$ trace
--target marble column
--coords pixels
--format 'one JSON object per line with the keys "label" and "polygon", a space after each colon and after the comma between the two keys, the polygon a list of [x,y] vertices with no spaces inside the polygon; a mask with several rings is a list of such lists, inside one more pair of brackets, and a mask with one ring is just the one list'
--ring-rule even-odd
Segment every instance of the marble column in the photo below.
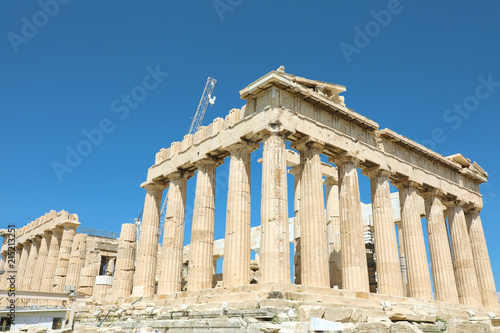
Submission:
{"label": "marble column", "polygon": [[447,228],[441,200],[441,193],[436,190],[432,190],[424,193],[428,238],[434,285],[435,299],[439,301],[454,303],[459,304],[457,288],[450,247]]}
{"label": "marble column", "polygon": [[111,257],[108,262],[106,268],[105,275],[108,276],[113,276],[115,271],[115,265],[116,259],[115,257]]}
{"label": "marble column", "polygon": [[[85,264],[85,259],[87,247],[86,242],[87,238],[87,234],[77,234],[74,238],[74,240],[71,248],[69,261],[67,269],[67,274],[64,280],[64,284],[60,287],[63,291],[65,285],[74,286],[78,291],[79,282],[82,269]],[[64,244],[64,233],[63,238],[62,244]]]}
{"label": "marble column", "polygon": [[259,267],[260,277],[259,283],[290,283],[290,264],[289,241],[288,210],[287,174],[286,165],[286,150],[285,139],[282,133],[269,133],[264,137],[263,152],[262,185],[261,210],[261,229],[260,268]]}
{"label": "marble column", "polygon": [[294,284],[301,284],[301,256],[300,225],[300,219],[299,215],[300,207],[300,186],[301,168],[300,164],[289,169],[289,173],[294,176]]}
{"label": "marble column", "polygon": [[450,231],[450,235],[453,257],[453,261],[458,292],[459,303],[474,306],[481,306],[481,297],[475,267],[473,255],[464,212],[463,207],[464,202],[458,201],[446,202],[448,219]]}
{"label": "marble column", "polygon": [[396,223],[397,227],[398,239],[399,252],[400,266],[401,273],[403,284],[404,291],[403,294],[404,296],[408,296],[408,286],[407,281],[406,266],[406,262],[404,248],[404,242],[403,231],[401,221],[397,222]]}
{"label": "marble column", "polygon": [[228,148],[231,155],[228,186],[226,223],[224,252],[223,263],[223,287],[229,287],[250,284],[251,232],[251,227],[250,176],[250,158],[251,152],[259,147],[258,144],[246,143],[239,143]]}
{"label": "marble column", "polygon": [[164,186],[160,184],[149,184],[145,186],[146,192],[143,214],[143,218],[141,223],[140,236],[138,247],[135,275],[134,274],[133,296],[139,296],[152,295],[155,291],[156,258],[159,240],[159,231],[161,208],[161,202]]}
{"label": "marble column", "polygon": [[32,279],[30,287],[32,291],[43,291],[40,289],[43,277],[46,272],[47,266],[46,268],[46,263],[48,255],[49,248],[52,235],[50,232],[44,232],[41,236],[41,241],[37,259],[36,261]]}
{"label": "marble column", "polygon": [[51,236],[50,245],[47,256],[46,265],[43,274],[40,290],[48,292],[52,290],[52,286],[58,258],[59,254],[62,236],[63,230],[62,228],[56,228],[51,231]]}
{"label": "marble column", "polygon": [[212,288],[214,271],[213,262],[213,256],[215,217],[216,169],[220,162],[210,158],[197,162],[197,169],[196,190],[193,213],[193,219],[191,235],[189,267],[189,279],[187,285],[187,290],[199,290]]}
{"label": "marble column", "polygon": [[331,159],[338,166],[339,182],[340,229],[341,233],[342,285],[343,289],[367,292],[370,292],[365,244],[364,237],[364,230],[361,207],[357,166],[361,160],[354,157],[344,155],[336,157]]}
{"label": "marble column", "polygon": [[19,290],[24,290],[23,287],[23,283],[27,265],[30,251],[32,246],[31,241],[26,241],[22,244],[23,248],[19,262],[18,267],[16,279],[16,288]]}
{"label": "marble column", "polygon": [[300,225],[301,255],[301,282],[303,285],[329,288],[330,284],[328,261],[329,263],[325,213],[324,194],[321,165],[321,152],[324,145],[314,142],[295,142],[292,146],[300,152],[301,177],[300,193],[301,203],[299,214]]}
{"label": "marble column", "polygon": [[329,258],[329,265],[330,287],[336,286],[340,289],[342,289],[341,249],[340,224],[340,211],[339,200],[338,179],[334,177],[327,177],[324,182],[326,195],[326,211],[327,235]]}
{"label": "marble column", "polygon": [[370,169],[363,172],[370,178],[371,186],[372,210],[374,233],[374,240],[376,259],[376,266],[378,293],[399,296],[404,296],[404,286],[401,276],[397,242],[389,180],[390,172],[382,169]]}
{"label": "marble column", "polygon": [[466,215],[466,219],[471,245],[478,282],[483,306],[489,308],[497,308],[499,304],[489,256],[484,233],[480,216],[479,214],[480,210],[479,208],[472,208]]}
{"label": "marble column", "polygon": [[66,284],[66,278],[68,273],[68,269],[71,253],[72,247],[74,243],[77,228],[79,224],[71,223],[65,223],[63,226],[63,230],[60,247],[58,255],[57,262],[52,285],[52,290],[55,292],[63,292]]}
{"label": "marble column", "polygon": [[33,277],[40,247],[41,243],[41,236],[36,236],[31,239],[32,244],[25,270],[25,274],[22,281],[22,290],[27,290],[25,291],[31,290],[31,284]]}
{"label": "marble column", "polygon": [[122,225],[119,241],[114,279],[113,278],[112,294],[114,299],[119,298],[125,298],[130,296],[132,292],[135,262],[137,229],[135,224],[131,223]]}
{"label": "marble column", "polygon": [[417,190],[418,184],[409,181],[394,182],[399,191],[401,210],[401,215],[404,245],[406,269],[408,284],[408,297],[426,299],[433,299],[432,288],[423,232],[422,224],[416,201],[418,197]]}
{"label": "marble column", "polygon": [[163,240],[162,245],[162,267],[165,269],[159,277],[158,288],[158,294],[163,294],[177,292],[181,291],[184,241],[185,216],[187,180],[193,175],[188,173],[177,172],[169,175],[170,182],[168,194]]}
{"label": "marble column", "polygon": [[[5,251],[1,253],[0,266],[0,270],[5,270],[4,274],[0,276],[0,289],[8,289],[9,282],[8,284],[7,279],[9,273],[7,272],[11,270],[9,266],[8,259],[8,251]],[[17,278],[17,273],[16,276]]]}

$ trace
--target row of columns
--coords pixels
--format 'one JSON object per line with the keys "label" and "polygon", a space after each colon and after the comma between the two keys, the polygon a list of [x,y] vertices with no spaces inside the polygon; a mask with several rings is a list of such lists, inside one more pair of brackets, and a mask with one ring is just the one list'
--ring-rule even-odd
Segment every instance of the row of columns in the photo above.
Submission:
{"label": "row of columns", "polygon": [[[324,212],[323,182],[321,168],[322,143],[299,140],[291,145],[300,152],[300,168],[294,171],[296,199],[300,198],[297,220],[300,231],[300,283],[309,286],[328,287],[338,284],[342,289],[370,292],[369,284],[357,169],[361,160],[347,154],[336,156],[330,160],[338,166],[338,181],[330,179],[327,184],[327,222]],[[466,217],[462,203],[447,203],[451,245],[450,249],[445,219],[439,194],[435,191],[422,194],[425,198],[430,250],[436,299],[442,301],[489,307],[498,306],[491,268],[478,212],[474,211]],[[401,213],[400,247],[405,252],[407,291],[400,270],[398,243],[395,231],[389,180],[392,173],[381,168],[363,170],[371,181],[374,233],[379,293],[426,299],[433,299],[432,287],[420,214],[417,208],[418,184],[407,180],[394,182],[400,193]],[[270,130],[264,137],[263,156],[261,221],[260,282],[289,283],[288,198],[286,174],[286,148],[283,133]],[[230,158],[223,281],[224,287],[250,284],[250,153],[257,148],[257,144],[242,142],[229,148]],[[208,157],[197,163],[198,171],[193,222],[188,290],[212,288],[215,191],[215,169],[221,162]],[[193,174],[178,172],[169,176],[170,185],[162,251],[162,268],[158,288],[160,294],[180,291],[187,179]],[[154,294],[155,256],[157,251],[161,193],[164,186],[153,184],[145,186],[147,191],[134,288],[134,294]],[[335,269],[335,274],[330,274],[330,269]]]}

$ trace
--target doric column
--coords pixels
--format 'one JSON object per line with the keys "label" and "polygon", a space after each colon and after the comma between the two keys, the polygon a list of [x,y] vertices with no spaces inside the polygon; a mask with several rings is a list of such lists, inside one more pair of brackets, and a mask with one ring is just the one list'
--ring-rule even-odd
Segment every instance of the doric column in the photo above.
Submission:
{"label": "doric column", "polygon": [[454,303],[459,304],[456,282],[451,254],[448,235],[445,218],[443,211],[443,206],[440,198],[441,194],[438,190],[435,190],[424,193],[428,238],[434,285],[435,299],[439,301]]}
{"label": "doric column", "polygon": [[76,231],[79,224],[75,223],[67,222],[63,224],[63,229],[61,241],[55,270],[54,277],[52,284],[52,290],[55,292],[64,292],[64,285],[66,285],[66,277],[68,273],[68,269],[73,243],[75,239]]}
{"label": "doric column", "polygon": [[196,163],[198,169],[196,183],[196,190],[193,214],[193,219],[191,237],[189,267],[189,279],[187,285],[187,290],[199,290],[212,288],[213,284],[213,276],[214,272],[213,261],[214,230],[215,212],[216,169],[221,162],[211,158],[207,158]]}
{"label": "doric column", "polygon": [[484,233],[480,216],[479,214],[480,210],[479,208],[472,208],[466,215],[466,220],[470,238],[473,257],[483,306],[489,308],[497,308],[499,304],[489,256]]}
{"label": "doric column", "polygon": [[118,248],[116,266],[112,289],[113,298],[125,298],[131,295],[133,286],[134,268],[136,249],[136,243],[137,231],[135,224],[129,223],[131,224],[122,224]]}
{"label": "doric column", "polygon": [[251,214],[250,193],[250,156],[252,151],[258,148],[258,144],[246,143],[240,143],[227,148],[231,154],[228,186],[225,240],[223,263],[223,283],[224,287],[245,285],[250,283],[251,231],[251,223],[250,218]]}
{"label": "doric column", "polygon": [[[74,238],[70,253],[70,257],[67,270],[67,274],[65,278],[62,286],[61,286],[64,291],[64,285],[73,286],[78,290],[79,282],[82,269],[85,264],[85,259],[87,247],[86,242],[87,238],[87,234],[77,234]],[[64,243],[64,233],[63,235],[63,239],[62,243]]]}
{"label": "doric column", "polygon": [[272,282],[281,283],[290,283],[290,266],[289,243],[287,175],[286,166],[286,149],[285,140],[282,133],[276,133],[272,132],[267,134],[264,139],[263,152],[262,186],[261,209],[261,237],[260,260],[259,266],[260,278],[259,283],[268,283]]}
{"label": "doric column", "polygon": [[163,269],[162,273],[159,277],[158,290],[158,294],[163,294],[181,291],[183,251],[184,245],[185,213],[186,197],[187,179],[191,177],[191,173],[177,172],[169,175],[170,182],[168,194],[162,249],[162,265]]}
{"label": "doric column", "polygon": [[326,196],[326,213],[327,235],[329,258],[329,265],[330,287],[336,286],[342,290],[341,248],[340,227],[340,213],[339,198],[338,179],[331,176],[324,180]]}
{"label": "doric column", "polygon": [[408,297],[427,299],[433,299],[431,283],[421,219],[417,206],[416,200],[418,199],[417,188],[418,184],[409,181],[394,182],[399,191],[403,234],[406,269],[408,284]]}
{"label": "doric column", "polygon": [[29,255],[24,277],[22,283],[22,290],[31,290],[31,284],[37,260],[41,242],[41,236],[36,236],[31,239],[32,243],[31,249]]}
{"label": "doric column", "polygon": [[340,216],[342,275],[342,289],[370,292],[365,244],[364,239],[364,230],[361,207],[357,166],[361,160],[354,157],[346,155],[342,155],[331,159],[338,166],[339,182],[339,196]]}
{"label": "doric column", "polygon": [[23,288],[23,284],[24,278],[26,275],[26,269],[31,248],[31,241],[26,241],[22,244],[23,248],[20,258],[17,271],[16,282],[16,288],[20,290],[24,290]]}
{"label": "doric column", "polygon": [[134,277],[133,296],[153,295],[155,290],[156,258],[159,240],[159,229],[161,209],[161,201],[164,185],[154,183],[145,186],[146,194],[140,232],[140,237],[138,246],[137,263]]}
{"label": "doric column", "polygon": [[47,258],[45,268],[43,274],[42,281],[40,289],[42,291],[52,291],[52,286],[58,258],[59,254],[62,236],[63,230],[62,228],[58,228],[51,230],[51,235],[50,246],[48,250]]}
{"label": "doric column", "polygon": [[481,306],[481,298],[474,262],[471,245],[466,223],[463,207],[464,203],[460,201],[453,201],[451,202],[446,202],[448,219],[450,230],[450,235],[453,257],[453,261],[457,285],[459,303],[474,306]]}
{"label": "doric column", "polygon": [[44,232],[41,236],[41,241],[37,261],[36,261],[32,279],[30,287],[32,291],[41,291],[40,287],[42,282],[43,276],[46,272],[47,266],[46,268],[46,263],[52,234],[48,232]]}
{"label": "doric column", "polygon": [[[10,271],[8,260],[8,251],[5,251],[1,253],[0,266],[0,270],[5,270],[4,274],[0,276],[0,289],[8,289],[8,284],[10,283],[7,283],[8,271]],[[16,261],[16,267],[17,265],[18,261],[17,263]],[[16,280],[17,278],[17,273],[16,275]]]}
{"label": "doric column", "polygon": [[294,176],[294,240],[294,284],[301,284],[301,256],[300,254],[301,250],[299,213],[300,209],[300,186],[301,168],[300,164],[289,169],[289,173]]}
{"label": "doric column", "polygon": [[302,141],[293,143],[293,147],[300,152],[301,178],[300,192],[301,204],[299,213],[300,227],[301,257],[301,283],[306,286],[329,287],[330,285],[328,259],[328,245],[327,241],[325,213],[324,194],[321,165],[321,152],[323,148],[322,144],[315,142],[307,142]]}
{"label": "doric column", "polygon": [[404,248],[404,242],[403,231],[401,221],[397,222],[396,223],[397,227],[398,239],[399,253],[400,263],[400,267],[403,284],[404,291],[403,294],[404,296],[408,296],[408,288],[406,270],[406,264]]}
{"label": "doric column", "polygon": [[365,170],[363,173],[369,177],[371,182],[372,213],[374,230],[374,236],[378,293],[399,296],[404,296],[404,288],[403,281],[401,277],[400,266],[398,255],[398,248],[394,222],[394,216],[391,197],[389,180],[390,172],[379,168]]}
{"label": "doric column", "polygon": [[115,257],[111,257],[108,262],[107,265],[105,273],[106,276],[113,276],[115,269],[115,265],[116,259]]}

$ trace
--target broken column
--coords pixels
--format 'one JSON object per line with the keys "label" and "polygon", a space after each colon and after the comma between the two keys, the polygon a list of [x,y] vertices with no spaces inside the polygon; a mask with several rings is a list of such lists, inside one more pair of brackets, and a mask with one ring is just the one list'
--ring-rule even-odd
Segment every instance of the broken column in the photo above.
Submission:
{"label": "broken column", "polygon": [[389,180],[390,172],[379,168],[364,170],[364,174],[370,178],[371,184],[372,210],[374,233],[374,241],[376,257],[376,264],[378,293],[399,296],[404,296],[404,290],[403,281],[401,277],[397,241],[396,237]]}
{"label": "broken column", "polygon": [[301,283],[306,286],[329,287],[330,285],[328,258],[328,247],[326,231],[324,196],[321,163],[321,152],[323,148],[322,144],[315,142],[297,142],[293,145],[300,153],[301,177],[301,192],[300,196],[301,200],[301,207],[299,213],[300,219],[301,255]]}
{"label": "broken column", "polygon": [[450,238],[452,249],[455,274],[457,285],[459,303],[474,306],[481,306],[481,298],[474,262],[471,245],[466,223],[463,207],[464,203],[461,201],[453,201],[451,202],[446,202],[449,226],[450,228]]}
{"label": "broken column", "polygon": [[[86,247],[87,234],[79,234],[74,237],[74,241],[70,253],[71,253],[68,265],[66,278],[64,280],[64,284],[60,286],[63,291],[65,285],[74,287],[78,288],[79,284],[80,276],[83,265],[84,267],[87,245]],[[63,236],[63,244],[64,242],[64,234]]]}
{"label": "broken column", "polygon": [[165,220],[164,235],[162,246],[162,265],[165,269],[159,277],[158,288],[158,294],[163,294],[181,291],[181,278],[183,258],[185,217],[186,197],[187,180],[193,174],[181,172],[175,172],[169,176],[170,183],[169,187]]}
{"label": "broken column", "polygon": [[263,154],[262,185],[261,210],[261,241],[259,269],[260,275],[259,283],[290,283],[290,268],[288,212],[287,174],[286,170],[285,141],[283,134],[271,132],[264,137]]}
{"label": "broken column", "polygon": [[162,184],[153,183],[143,186],[146,190],[146,194],[143,213],[137,256],[137,264],[134,277],[133,296],[153,295],[155,291],[156,258],[159,240],[159,230],[161,207],[161,200],[164,187]]}
{"label": "broken column", "polygon": [[70,260],[71,252],[75,240],[76,230],[79,224],[74,222],[67,222],[63,224],[63,231],[62,235],[60,248],[57,261],[52,288],[54,292],[64,292],[64,285],[66,285],[66,278],[68,273],[68,269]]}
{"label": "broken column", "polygon": [[228,186],[226,224],[223,266],[223,286],[228,287],[250,284],[250,270],[251,244],[250,233],[251,225],[250,216],[251,212],[250,197],[250,156],[252,151],[258,148],[258,145],[250,143],[243,142],[227,148],[231,155]]}
{"label": "broken column", "polygon": [[135,224],[123,224],[121,230],[119,241],[116,264],[115,273],[113,280],[112,293],[113,298],[125,298],[131,295],[133,286],[134,268],[136,249],[136,245],[137,229]]}
{"label": "broken column", "polygon": [[497,308],[499,304],[489,256],[484,233],[481,220],[479,213],[481,208],[477,207],[472,207],[465,216],[469,233],[473,257],[483,306],[489,308]]}
{"label": "broken column", "polygon": [[187,285],[187,290],[199,290],[212,288],[214,271],[213,264],[214,226],[215,214],[216,167],[222,162],[210,158],[206,158],[196,163],[198,168],[196,184],[196,193],[193,212],[193,219],[191,237],[189,267],[189,279]]}
{"label": "broken column", "polygon": [[334,177],[327,177],[324,182],[326,195],[326,211],[327,235],[329,258],[329,265],[330,287],[338,286],[337,287],[342,290],[341,250],[340,221],[338,179]]}
{"label": "broken column", "polygon": [[342,285],[343,289],[359,291],[370,292],[366,254],[364,238],[364,229],[362,217],[357,166],[360,160],[352,156],[344,155],[333,157],[332,160],[338,167],[339,186],[339,195],[342,265]]}
{"label": "broken column", "polygon": [[459,303],[455,276],[450,248],[449,244],[448,233],[442,205],[440,197],[442,194],[437,190],[433,190],[424,193],[428,237],[429,247],[434,285],[435,299],[439,301],[454,303]]}
{"label": "broken column", "polygon": [[395,183],[399,190],[403,235],[406,269],[408,284],[408,296],[414,298],[433,299],[431,282],[426,252],[425,243],[420,215],[417,206],[417,188],[418,184],[410,181],[400,181]]}

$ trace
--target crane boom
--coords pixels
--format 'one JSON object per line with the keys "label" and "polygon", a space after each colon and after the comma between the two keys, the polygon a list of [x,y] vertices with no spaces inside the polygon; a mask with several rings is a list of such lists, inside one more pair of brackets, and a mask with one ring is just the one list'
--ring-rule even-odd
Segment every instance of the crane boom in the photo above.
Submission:
{"label": "crane boom", "polygon": [[189,130],[187,134],[194,134],[200,127],[202,122],[209,103],[213,105],[215,98],[212,98],[212,94],[217,80],[213,78],[209,77],[208,78],[202,95],[195,115],[192,122]]}

